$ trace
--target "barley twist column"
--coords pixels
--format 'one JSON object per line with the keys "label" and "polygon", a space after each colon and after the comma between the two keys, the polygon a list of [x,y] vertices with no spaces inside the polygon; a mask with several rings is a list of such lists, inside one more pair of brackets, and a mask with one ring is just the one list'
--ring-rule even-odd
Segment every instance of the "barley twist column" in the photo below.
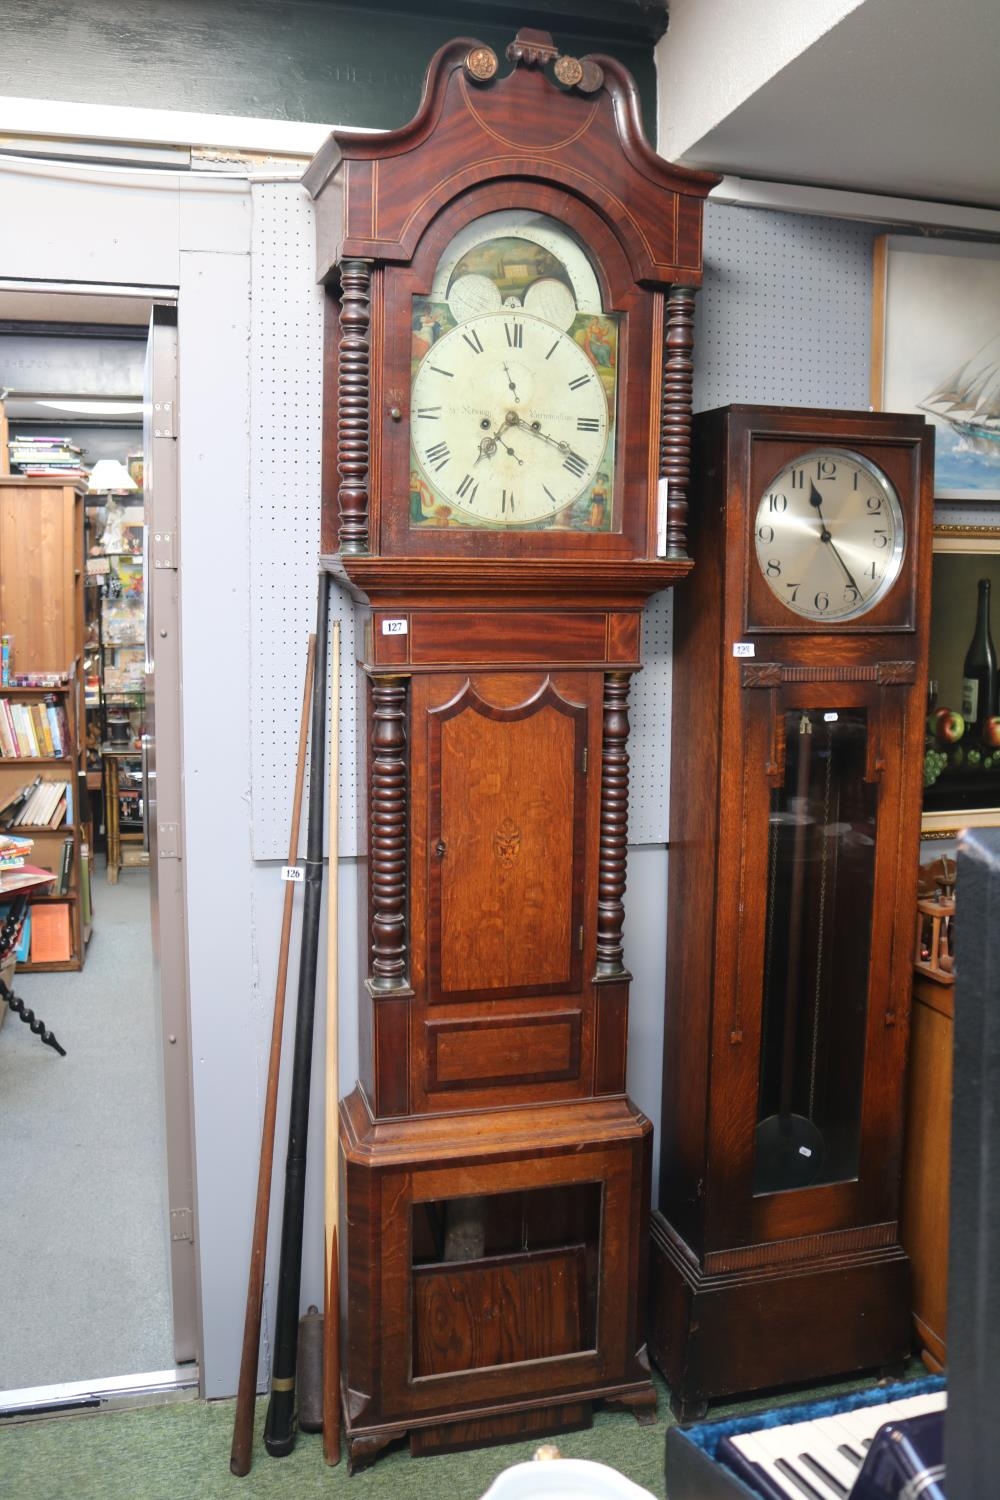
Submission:
{"label": "barley twist column", "polygon": [[373,716],[371,742],[369,811],[370,825],[370,912],[371,980],[373,988],[382,991],[408,988],[408,955],[406,921],[408,782],[406,733],[408,680],[403,677],[374,677],[371,686]]}
{"label": "barley twist column", "polygon": [[686,531],[690,474],[691,429],[693,398],[694,288],[673,285],[667,297],[666,311],[665,359],[662,389],[659,474],[668,480],[667,524],[666,529],[667,557],[686,558]]}
{"label": "barley twist column", "polygon": [[369,443],[371,356],[369,339],[371,272],[370,261],[345,260],[340,267],[341,283],[340,337],[338,371],[337,467],[340,478],[338,497],[340,515],[339,544],[341,553],[364,554],[369,548]]}
{"label": "barley twist column", "polygon": [[601,780],[601,807],[598,869],[597,976],[625,975],[622,940],[624,913],[623,897],[626,883],[629,760],[626,747],[629,733],[628,707],[629,673],[611,672],[605,675]]}

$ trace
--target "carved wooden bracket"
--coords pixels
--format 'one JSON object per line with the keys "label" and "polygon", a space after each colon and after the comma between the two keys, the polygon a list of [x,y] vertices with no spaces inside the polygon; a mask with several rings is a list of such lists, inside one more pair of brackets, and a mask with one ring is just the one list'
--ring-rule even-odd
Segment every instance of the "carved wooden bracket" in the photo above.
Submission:
{"label": "carved wooden bracket", "polygon": [[[550,62],[554,63],[554,73],[559,82],[567,88],[577,88],[584,93],[595,93],[604,83],[604,72],[600,65],[588,58],[582,59],[560,54],[549,32],[522,27],[506,50],[507,59],[516,66],[541,67]],[[474,78],[483,79],[493,74],[471,73]],[[470,60],[466,59],[466,69],[470,71]],[[487,50],[480,48],[476,52]]]}
{"label": "carved wooden bracket", "polygon": [[872,682],[882,686],[911,685],[916,679],[916,664],[912,661],[888,661],[876,663],[839,666],[804,665],[762,662],[741,662],[741,687],[746,688],[773,688],[787,683],[852,682]]}

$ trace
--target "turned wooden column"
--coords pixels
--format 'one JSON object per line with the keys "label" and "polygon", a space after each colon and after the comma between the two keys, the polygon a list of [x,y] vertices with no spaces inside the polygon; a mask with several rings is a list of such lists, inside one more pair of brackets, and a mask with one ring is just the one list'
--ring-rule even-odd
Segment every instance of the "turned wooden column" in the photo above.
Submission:
{"label": "turned wooden column", "polygon": [[371,680],[372,718],[369,801],[370,823],[370,968],[372,989],[380,991],[408,988],[408,948],[406,918],[408,819],[407,714],[408,678],[379,676]]}
{"label": "turned wooden column", "polygon": [[371,262],[352,258],[341,263],[340,269],[341,287],[337,446],[339,525],[339,550],[347,554],[363,554],[369,551],[369,431],[371,378],[370,323]]}
{"label": "turned wooden column", "polygon": [[601,787],[601,808],[598,874],[597,957],[596,973],[600,977],[625,975],[622,938],[624,915],[623,897],[626,885],[629,759],[627,751],[629,724],[627,706],[630,678],[627,672],[610,672],[605,675]]}
{"label": "turned wooden column", "polygon": [[674,285],[666,297],[665,358],[662,389],[659,475],[668,480],[666,555],[671,558],[686,558],[686,535],[690,469],[691,433],[693,398],[694,288]]}

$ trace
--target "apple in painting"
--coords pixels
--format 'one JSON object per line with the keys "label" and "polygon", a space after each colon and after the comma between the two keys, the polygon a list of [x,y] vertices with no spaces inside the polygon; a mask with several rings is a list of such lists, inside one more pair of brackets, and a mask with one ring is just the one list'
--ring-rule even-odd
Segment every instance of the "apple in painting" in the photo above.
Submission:
{"label": "apple in painting", "polygon": [[966,727],[964,717],[958,712],[946,707],[942,707],[933,711],[928,718],[928,730],[941,744],[955,744],[962,739]]}
{"label": "apple in painting", "polygon": [[983,725],[982,736],[985,743],[991,747],[1000,747],[1000,716],[994,716],[987,719]]}

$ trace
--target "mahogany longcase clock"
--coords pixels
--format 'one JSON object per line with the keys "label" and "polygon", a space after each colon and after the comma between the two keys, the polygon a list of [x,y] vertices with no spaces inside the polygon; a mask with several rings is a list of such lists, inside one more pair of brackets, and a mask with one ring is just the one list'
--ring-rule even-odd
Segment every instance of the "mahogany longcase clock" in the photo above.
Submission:
{"label": "mahogany longcase clock", "polygon": [[900,1362],[909,1350],[909,1274],[897,1224],[903,1099],[921,802],[928,638],[932,436],[922,417],[735,406],[695,417],[692,547],[698,566],[676,598],[665,1056],[659,1211],[653,1217],[650,1346],[683,1415],[697,1414],[712,1397]]}
{"label": "mahogany longcase clock", "polygon": [[623,957],[629,676],[639,667],[643,604],[689,570],[685,537],[695,287],[700,283],[702,202],[716,178],[667,166],[644,141],[633,82],[613,59],[560,57],[547,33],[520,31],[503,69],[490,48],[460,39],[432,60],[417,117],[402,131],[333,135],[305,177],[317,204],[320,278],[329,285],[323,543],[325,562],[358,601],[367,728],[367,859],[361,880],[367,974],[360,1000],[361,1078],[341,1110],[348,1296],[342,1403],[353,1465],[404,1433],[421,1453],[586,1423],[595,1398],[655,1408],[643,1333],[651,1126],[625,1095],[628,976]]}

